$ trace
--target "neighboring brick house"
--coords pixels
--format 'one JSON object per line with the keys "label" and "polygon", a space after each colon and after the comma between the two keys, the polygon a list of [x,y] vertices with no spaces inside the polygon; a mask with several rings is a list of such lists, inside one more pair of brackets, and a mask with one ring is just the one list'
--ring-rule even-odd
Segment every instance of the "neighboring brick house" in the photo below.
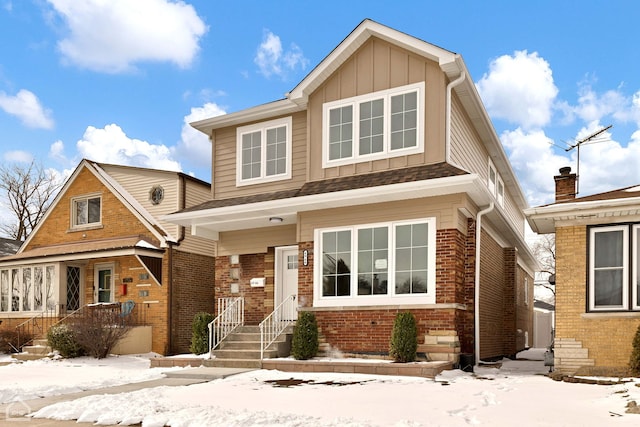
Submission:
{"label": "neighboring brick house", "polygon": [[567,166],[555,177],[556,191],[555,203],[526,210],[528,221],[534,231],[541,234],[555,233],[556,254],[555,337],[555,369],[561,372],[574,373],[582,368],[582,372],[603,373],[625,370],[628,366],[634,336],[640,321],[640,283],[639,279],[640,217],[640,186],[629,187],[583,197],[576,197],[576,174]]}
{"label": "neighboring brick house", "polygon": [[212,311],[214,302],[213,288],[215,243],[192,235],[182,227],[159,220],[161,216],[176,210],[202,203],[210,194],[210,185],[182,173],[104,164],[82,160],[54,200],[51,206],[17,253],[0,259],[0,319],[5,327],[13,327],[28,319],[42,314],[59,317],[93,303],[134,301],[136,314],[141,321],[152,327],[152,351],[162,354],[189,352],[193,315],[199,311]]}
{"label": "neighboring brick house", "polygon": [[432,358],[453,358],[452,354],[437,354],[443,351],[469,353],[488,359],[513,354],[525,347],[525,333],[532,330],[533,276],[537,264],[523,239],[526,201],[461,56],[366,19],[282,100],[191,124],[212,140],[212,200],[165,217],[168,221],[191,227],[194,234],[217,241],[215,289],[218,297],[244,297],[246,323],[257,324],[292,294],[297,298],[298,310],[315,312],[323,339],[333,348],[346,353],[387,354],[395,314],[409,310],[417,317],[420,342]]}

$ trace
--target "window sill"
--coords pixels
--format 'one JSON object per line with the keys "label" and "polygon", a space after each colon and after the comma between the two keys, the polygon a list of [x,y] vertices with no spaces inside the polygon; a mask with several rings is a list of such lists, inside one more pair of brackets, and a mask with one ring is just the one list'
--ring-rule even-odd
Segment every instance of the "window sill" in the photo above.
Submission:
{"label": "window sill", "polygon": [[92,230],[101,229],[105,227],[101,224],[96,224],[98,225],[91,225],[80,227],[74,227],[67,230],[67,233],[82,232]]}
{"label": "window sill", "polygon": [[583,313],[579,316],[584,319],[596,319],[603,320],[601,319],[630,318],[640,318],[640,311],[625,311],[623,312],[595,312]]}
{"label": "window sill", "polygon": [[398,310],[421,309],[432,309],[430,310],[446,309],[467,310],[467,306],[465,304],[451,303],[431,303],[429,304],[408,304],[396,305],[392,304],[388,305],[364,305],[342,306],[325,306],[303,307],[298,307],[299,311],[308,311],[312,312],[327,311],[363,311],[386,310]]}

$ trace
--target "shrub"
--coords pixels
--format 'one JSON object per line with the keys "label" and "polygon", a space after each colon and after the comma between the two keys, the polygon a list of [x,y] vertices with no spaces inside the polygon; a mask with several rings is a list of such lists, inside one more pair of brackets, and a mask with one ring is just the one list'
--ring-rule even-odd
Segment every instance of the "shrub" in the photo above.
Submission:
{"label": "shrub", "polygon": [[394,323],[390,345],[390,356],[397,362],[405,363],[415,361],[417,350],[417,328],[415,318],[411,312],[397,313]]}
{"label": "shrub", "polygon": [[198,355],[206,353],[209,351],[209,332],[208,325],[214,320],[214,316],[212,314],[205,312],[199,312],[195,314],[192,324],[192,336],[190,350],[192,353]]}
{"label": "shrub", "polygon": [[48,343],[50,347],[58,351],[63,357],[70,358],[78,357],[84,355],[85,351],[75,338],[73,330],[67,324],[57,324],[50,328],[47,334]]}
{"label": "shrub", "polygon": [[129,317],[122,318],[119,306],[117,309],[112,306],[104,305],[99,305],[86,308],[80,316],[72,318],[69,325],[77,342],[86,352],[90,356],[100,359],[107,357],[113,348],[130,330],[131,326],[128,322]]}
{"label": "shrub", "polygon": [[631,373],[635,376],[640,376],[640,324],[636,331],[632,344],[632,351],[629,364]]}
{"label": "shrub", "polygon": [[319,346],[318,333],[318,327],[314,313],[304,311],[299,313],[293,335],[291,352],[293,357],[297,360],[304,360],[312,358],[317,354]]}

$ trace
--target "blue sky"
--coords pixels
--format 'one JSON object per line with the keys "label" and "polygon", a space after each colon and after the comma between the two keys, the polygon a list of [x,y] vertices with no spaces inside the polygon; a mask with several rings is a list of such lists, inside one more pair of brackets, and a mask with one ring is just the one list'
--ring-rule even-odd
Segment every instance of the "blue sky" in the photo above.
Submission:
{"label": "blue sky", "polygon": [[[576,168],[576,150],[567,152],[562,148],[610,124],[614,126],[597,143],[583,146],[580,155],[580,196],[640,183],[640,53],[636,28],[640,7],[635,1],[455,1],[289,1],[237,1],[233,2],[153,0],[0,0],[0,163],[7,164],[37,160],[64,178],[83,157],[103,162],[179,170],[210,182],[210,146],[205,136],[188,127],[188,122],[281,99],[366,17],[462,55],[515,170],[531,207],[553,201],[553,175],[565,164]],[[0,220],[8,218],[0,204]]]}

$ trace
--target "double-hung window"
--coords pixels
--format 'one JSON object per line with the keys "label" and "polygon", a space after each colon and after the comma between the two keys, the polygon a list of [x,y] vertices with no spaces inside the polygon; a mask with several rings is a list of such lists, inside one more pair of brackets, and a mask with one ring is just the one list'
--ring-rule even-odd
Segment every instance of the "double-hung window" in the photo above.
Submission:
{"label": "double-hung window", "polygon": [[640,310],[640,279],[638,271],[640,260],[640,224],[624,224],[620,225],[589,227],[589,287],[588,298],[590,311],[619,311]]}
{"label": "double-hung window", "polygon": [[81,228],[95,226],[101,224],[101,195],[90,195],[88,196],[76,197],[72,199],[71,213],[72,223],[72,228]]}
{"label": "double-hung window", "polygon": [[424,143],[424,82],[419,83],[326,103],[323,106],[323,167],[329,167],[358,162],[418,153],[423,151]]}
{"label": "double-hung window", "polygon": [[291,177],[291,159],[292,121],[291,117],[283,118],[237,128],[237,169],[236,182],[238,186],[287,179]]}
{"label": "double-hung window", "polygon": [[435,219],[430,218],[407,222],[396,222],[316,230],[316,258],[316,284],[314,303],[319,306],[344,305],[373,305],[429,303],[435,302]]}

